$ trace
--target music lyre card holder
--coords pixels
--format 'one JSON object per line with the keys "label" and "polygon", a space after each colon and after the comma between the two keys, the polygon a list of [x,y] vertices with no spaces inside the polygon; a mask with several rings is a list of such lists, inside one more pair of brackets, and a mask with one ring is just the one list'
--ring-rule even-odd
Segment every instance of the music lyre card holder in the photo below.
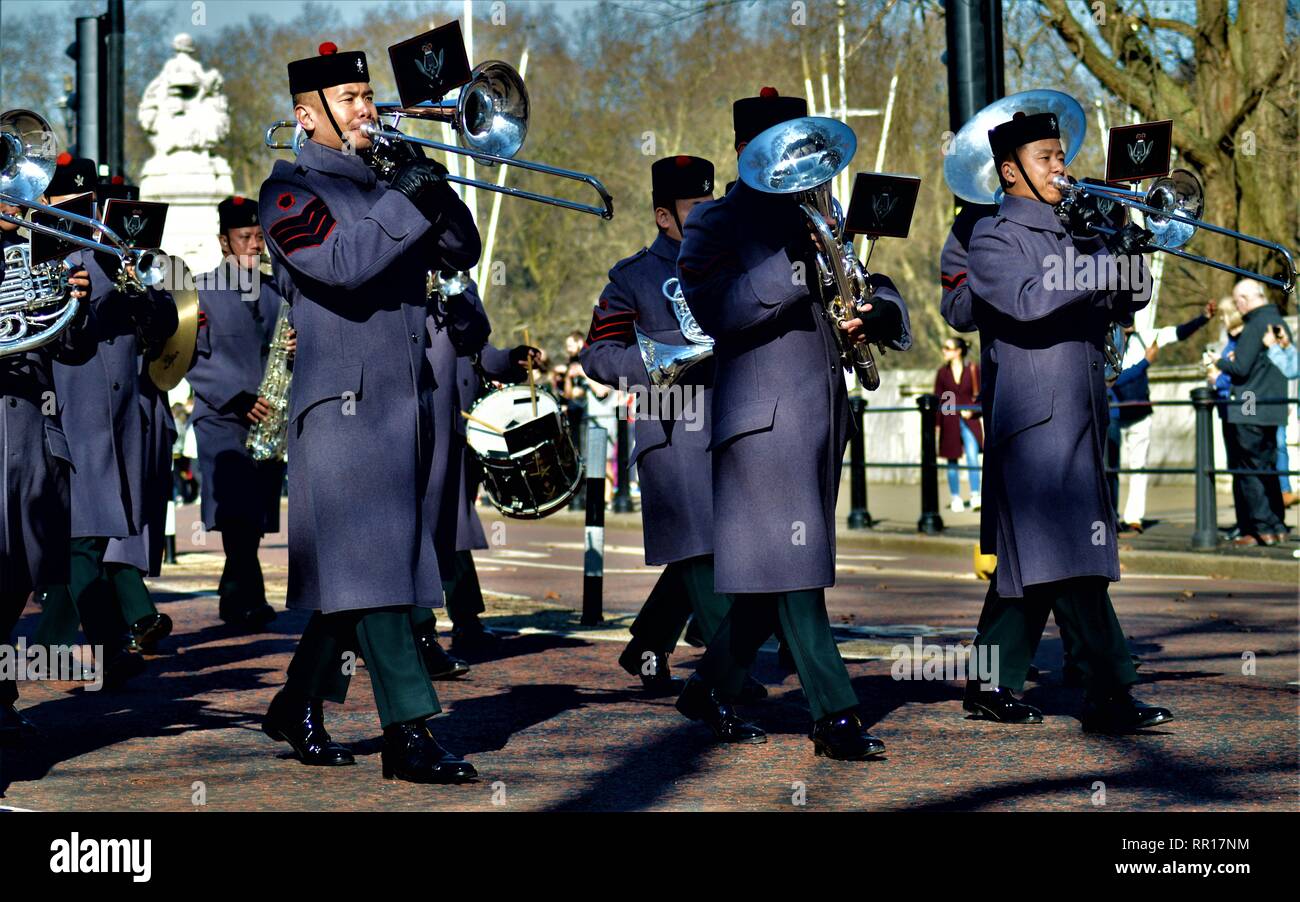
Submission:
{"label": "music lyre card holder", "polygon": [[1108,134],[1105,180],[1110,184],[1132,182],[1168,175],[1170,168],[1173,119],[1113,127]]}
{"label": "music lyre card holder", "polygon": [[864,235],[872,239],[883,237],[906,238],[909,233],[921,181],[920,177],[883,173],[858,173],[855,178],[846,220],[845,235]]}
{"label": "music lyre card holder", "polygon": [[[34,230],[31,233],[31,264],[36,264],[62,259],[80,248],[77,244]],[[95,230],[91,227],[72,223],[67,220],[39,211],[33,211],[31,218],[33,222],[53,227],[87,239],[93,239]],[[67,199],[53,206],[58,209],[89,218],[95,215],[94,193],[88,192]]]}
{"label": "music lyre card holder", "polygon": [[105,206],[104,223],[134,249],[156,249],[161,246],[168,205],[167,203],[119,199],[109,199]]}
{"label": "music lyre card holder", "polygon": [[414,106],[427,101],[436,101],[469,81],[471,72],[459,21],[458,20],[390,46],[388,50],[400,99],[403,106]]}

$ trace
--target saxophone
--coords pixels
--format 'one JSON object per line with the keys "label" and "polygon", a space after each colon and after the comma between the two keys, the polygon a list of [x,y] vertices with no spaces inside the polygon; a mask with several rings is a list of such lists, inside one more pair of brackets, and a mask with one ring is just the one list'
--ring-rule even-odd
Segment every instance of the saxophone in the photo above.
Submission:
{"label": "saxophone", "polygon": [[287,346],[291,328],[288,316],[291,307],[285,301],[280,308],[270,348],[266,370],[258,391],[259,396],[266,399],[271,409],[270,414],[261,422],[252,424],[245,445],[255,461],[284,461],[286,457],[289,397],[292,377]]}

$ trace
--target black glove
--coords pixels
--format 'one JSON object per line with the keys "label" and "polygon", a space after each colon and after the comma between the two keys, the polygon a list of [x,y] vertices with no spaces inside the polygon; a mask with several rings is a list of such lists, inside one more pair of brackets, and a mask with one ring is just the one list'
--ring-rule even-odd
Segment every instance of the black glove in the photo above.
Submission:
{"label": "black glove", "polygon": [[447,185],[446,179],[447,169],[436,161],[427,159],[409,161],[399,169],[390,184],[390,188],[404,194],[431,223],[437,221],[443,214],[445,206],[442,202]]}
{"label": "black glove", "polygon": [[875,299],[867,301],[873,305],[869,311],[856,313],[856,317],[863,321],[863,330],[869,342],[890,342],[900,337],[902,333],[902,319],[901,312],[895,304],[887,300]]}
{"label": "black glove", "polygon": [[1134,223],[1129,222],[1118,233],[1110,237],[1108,246],[1114,256],[1124,256],[1144,252],[1150,252],[1154,249],[1147,244],[1153,238],[1153,233]]}
{"label": "black glove", "polygon": [[512,364],[520,369],[524,369],[528,361],[534,357],[536,357],[539,364],[541,363],[542,352],[536,347],[525,345],[519,345],[510,351],[509,358]]}

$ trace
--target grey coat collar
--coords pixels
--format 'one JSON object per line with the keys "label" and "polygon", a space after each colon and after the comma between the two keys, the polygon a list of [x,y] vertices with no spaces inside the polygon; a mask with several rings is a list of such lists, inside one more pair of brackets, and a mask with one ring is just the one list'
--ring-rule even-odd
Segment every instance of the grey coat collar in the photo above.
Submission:
{"label": "grey coat collar", "polygon": [[681,243],[671,238],[664,233],[660,233],[653,243],[649,246],[649,251],[653,254],[675,264],[680,250]]}
{"label": "grey coat collar", "polygon": [[1034,229],[1064,234],[1065,230],[1053,207],[1047,203],[1011,195],[1005,195],[999,210],[999,215],[1006,219]]}
{"label": "grey coat collar", "polygon": [[309,139],[303,146],[297,158],[297,167],[306,170],[314,170],[346,178],[367,187],[373,186],[377,180],[373,171],[359,155],[333,149]]}

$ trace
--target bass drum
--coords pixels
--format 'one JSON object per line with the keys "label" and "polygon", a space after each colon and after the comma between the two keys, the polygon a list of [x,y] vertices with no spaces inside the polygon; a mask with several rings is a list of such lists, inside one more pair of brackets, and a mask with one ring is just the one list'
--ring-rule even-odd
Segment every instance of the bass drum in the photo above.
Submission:
{"label": "bass drum", "polygon": [[570,434],[567,420],[554,396],[542,388],[536,391],[537,416],[533,416],[532,395],[527,385],[510,385],[489,393],[474,404],[467,425],[467,442],[482,468],[484,488],[491,503],[506,516],[519,519],[540,519],[565,506],[578,489],[582,480],[582,462]]}

